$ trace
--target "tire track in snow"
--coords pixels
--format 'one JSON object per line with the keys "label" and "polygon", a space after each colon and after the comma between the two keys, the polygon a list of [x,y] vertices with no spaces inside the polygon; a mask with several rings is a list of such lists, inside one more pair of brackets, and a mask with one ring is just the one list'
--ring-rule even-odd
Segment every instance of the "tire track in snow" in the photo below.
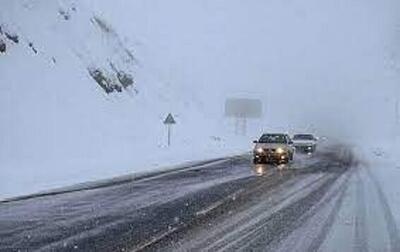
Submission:
{"label": "tire track in snow", "polygon": [[[281,200],[283,206],[278,205],[274,207],[270,207],[270,210],[265,213],[258,213],[263,219],[259,220],[260,221],[254,223],[251,219],[248,224],[242,223],[238,223],[242,228],[231,236],[225,237],[221,241],[221,239],[214,244],[210,244],[207,248],[208,251],[220,251],[229,250],[234,244],[239,243],[245,241],[251,240],[251,241],[260,236],[260,231],[266,228],[270,223],[276,213],[276,212],[280,212],[287,208],[291,206],[291,204],[286,204],[290,201],[292,201],[299,197],[299,202],[303,196],[304,198],[304,193],[311,188],[314,188],[306,194],[309,195],[322,186],[327,183],[328,177],[322,176],[314,181],[299,188],[295,191],[285,196]],[[255,215],[252,219],[257,220],[259,219]],[[261,204],[265,204],[263,201]]]}
{"label": "tire track in snow", "polygon": [[319,251],[326,238],[332,227],[337,218],[338,213],[342,206],[344,199],[345,194],[348,189],[349,183],[349,181],[352,175],[353,171],[348,171],[348,174],[345,174],[341,176],[346,176],[341,183],[335,194],[336,196],[336,200],[334,195],[332,197],[334,201],[334,202],[332,207],[327,218],[323,223],[323,225],[318,235],[311,243],[307,250],[308,251]]}
{"label": "tire track in snow", "polygon": [[387,227],[387,229],[389,236],[391,251],[396,252],[400,251],[400,240],[399,231],[394,217],[391,211],[390,206],[386,197],[377,178],[371,172],[369,167],[366,167],[367,174],[374,185],[375,188],[377,192],[380,203],[381,206],[383,211],[384,217]]}
{"label": "tire track in snow", "polygon": [[[274,213],[271,217],[266,220],[266,223],[256,228],[250,233],[245,236],[241,237],[235,243],[224,249],[224,251],[239,250],[263,251],[267,248],[274,247],[273,243],[289,236],[292,231],[303,225],[310,218],[314,215],[317,208],[313,207],[321,201],[328,192],[338,177],[335,176],[330,178],[310,194],[288,206],[288,207]],[[343,189],[339,188],[323,202],[330,202],[332,198],[336,197]]]}
{"label": "tire track in snow", "polygon": [[286,252],[287,251],[319,251],[330,231],[335,221],[336,221],[339,210],[342,206],[348,186],[352,171],[350,170],[341,175],[336,180],[323,198],[301,217],[297,220],[292,233],[285,238],[268,246],[268,251]]}
{"label": "tire track in snow", "polygon": [[355,172],[356,178],[356,198],[357,202],[356,202],[354,230],[354,252],[368,252],[368,245],[366,221],[367,220],[366,215],[366,208],[365,195],[364,184],[362,180],[361,180],[359,168],[358,168],[356,174]]}
{"label": "tire track in snow", "polygon": [[[266,177],[262,176],[248,185],[247,189],[233,201],[214,208],[205,215],[187,222],[185,227],[146,248],[145,251],[275,251],[279,249],[283,251],[318,251],[331,230],[331,223],[335,222],[338,211],[342,203],[350,176],[355,169],[351,169],[352,162],[346,162],[347,156],[328,154],[319,158],[317,162],[304,169],[296,169],[280,174],[279,169]],[[299,194],[285,202],[280,201],[276,202],[270,196],[277,192],[282,192],[287,195],[294,191],[292,186],[281,184],[285,181],[290,183],[292,179],[301,180],[305,188],[296,190]],[[309,176],[313,177],[318,176],[321,180],[310,188]],[[280,191],[279,185],[284,186]]]}

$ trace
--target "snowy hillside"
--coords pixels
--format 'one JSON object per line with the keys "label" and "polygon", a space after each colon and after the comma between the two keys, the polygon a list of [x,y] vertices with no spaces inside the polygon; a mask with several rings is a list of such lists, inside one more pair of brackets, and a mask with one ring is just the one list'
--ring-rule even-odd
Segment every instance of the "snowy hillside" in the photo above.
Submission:
{"label": "snowy hillside", "polygon": [[[0,197],[35,192],[40,190],[129,173],[143,171],[186,161],[218,156],[243,150],[248,145],[225,146],[226,136],[219,135],[223,130],[217,130],[217,124],[221,122],[223,108],[221,103],[216,121],[210,120],[203,108],[196,100],[197,93],[208,91],[200,89],[182,89],[174,83],[161,79],[139,52],[141,48],[134,45],[138,42],[119,33],[110,22],[79,1],[12,1],[2,0],[0,12],[0,41],[4,42],[6,49],[0,55],[0,119],[1,123],[0,160]],[[166,129],[162,121],[169,111],[174,114],[178,123],[173,129],[173,145],[170,149],[166,148]],[[201,128],[196,126],[202,122]]]}

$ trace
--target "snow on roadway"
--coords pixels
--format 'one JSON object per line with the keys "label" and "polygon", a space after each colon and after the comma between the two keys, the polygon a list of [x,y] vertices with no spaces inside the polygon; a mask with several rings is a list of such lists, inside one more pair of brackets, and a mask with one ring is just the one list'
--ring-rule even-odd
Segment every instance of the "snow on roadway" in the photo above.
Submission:
{"label": "snow on roadway", "polygon": [[[381,149],[368,149],[369,153],[356,148],[354,153],[358,155],[352,168],[337,180],[322,198],[301,216],[290,235],[281,240],[276,237],[266,246],[273,251],[400,251],[399,214],[399,206],[396,202],[399,195],[398,179],[400,173],[395,166],[396,162],[389,153]],[[298,181],[297,187],[294,181],[289,181],[270,191],[266,202],[261,201],[250,208],[238,213],[234,211],[225,219],[216,223],[211,222],[209,228],[189,232],[189,237],[172,247],[177,249],[206,248],[210,250],[227,251],[234,249],[240,249],[249,248],[250,244],[260,242],[259,237],[267,239],[268,234],[262,232],[270,232],[273,237],[274,229],[265,229],[262,224],[269,216],[290,205],[314,191],[317,186],[324,181],[310,176]],[[301,169],[300,164],[314,163],[317,159],[302,157],[291,167]],[[318,182],[313,186],[309,180],[314,180]],[[382,168],[383,163],[392,168]],[[278,200],[275,205],[268,201]],[[289,197],[285,198],[284,194],[288,194],[295,198]],[[296,188],[303,184],[307,188]],[[326,180],[329,176],[319,175]],[[263,248],[252,245],[257,250]],[[260,230],[256,229],[260,225]]]}
{"label": "snow on roadway", "polygon": [[[259,232],[256,228],[259,224],[268,219],[271,215],[288,206],[297,200],[305,196],[326,181],[327,177],[321,174],[317,175],[305,176],[300,176],[293,181],[289,181],[284,183],[275,189],[270,191],[263,201],[250,208],[245,211],[237,213],[230,218],[221,223],[218,223],[218,228],[216,229],[212,227],[204,230],[199,234],[197,234],[189,239],[186,244],[179,244],[184,248],[190,248],[205,249],[211,251],[223,251],[233,247],[238,243],[251,237]],[[208,247],[203,247],[206,243]]]}
{"label": "snow on roadway", "polygon": [[[191,169],[186,169],[180,173],[187,174],[185,179],[179,180],[179,188],[176,184],[178,179],[164,181],[161,184],[153,182],[164,177],[173,177],[176,173],[169,173],[123,184],[104,188],[85,190],[46,197],[41,197],[20,201],[12,202],[13,208],[12,212],[1,211],[1,219],[11,221],[13,220],[13,216],[28,216],[33,219],[42,217],[52,213],[56,209],[61,209],[63,205],[75,205],[79,206],[79,212],[71,212],[65,211],[65,214],[70,213],[74,216],[68,216],[68,219],[75,218],[84,220],[87,216],[83,214],[90,214],[94,211],[100,216],[110,214],[110,210],[117,212],[127,206],[138,210],[149,206],[160,205],[194,192],[230,181],[251,176],[253,175],[247,165],[233,166],[231,170],[223,169],[223,173],[219,171],[218,167],[223,167],[230,162],[225,160],[201,166],[197,166]],[[200,173],[192,170],[199,170],[206,171]],[[213,168],[208,170],[209,167]]]}
{"label": "snow on roadway", "polygon": [[[331,204],[322,209],[307,223],[302,227],[294,232],[287,241],[281,242],[287,247],[291,242],[297,246],[295,251],[304,251],[308,240],[322,232],[326,232],[325,237],[318,251],[332,252],[337,251],[400,251],[400,189],[399,184],[400,178],[399,155],[400,151],[399,145],[388,142],[382,145],[378,144],[372,147],[369,144],[354,146],[356,152],[361,161],[359,165],[352,170],[343,195],[337,198],[338,205]],[[334,212],[334,217],[327,226],[319,227],[318,223],[322,223]]]}
{"label": "snow on roadway", "polygon": [[[154,225],[151,230],[154,234],[163,233],[162,228],[167,228],[164,223],[176,223],[175,218],[181,219],[188,217],[180,210],[194,206],[193,212],[194,216],[202,215],[222,199],[226,198],[221,195],[235,193],[241,190],[246,183],[251,182],[247,187],[253,192],[271,195],[264,198],[274,208],[270,208],[265,204],[259,204],[251,210],[257,218],[245,214],[235,220],[242,222],[240,226],[246,231],[270,214],[276,212],[324,184],[332,174],[325,175],[319,172],[315,174],[299,171],[300,176],[292,176],[284,171],[290,167],[274,169],[268,166],[269,172],[260,178],[256,178],[251,170],[250,159],[241,157],[236,159],[224,160],[200,166],[160,175],[113,186],[17,201],[2,204],[0,210],[0,220],[7,228],[0,231],[5,238],[4,242],[10,246],[22,246],[31,242],[37,246],[46,246],[50,248],[61,246],[66,243],[70,246],[79,241],[81,246],[90,246],[90,243],[85,243],[85,238],[100,243],[98,238],[106,235],[105,230],[122,228],[136,232],[144,231],[148,225]],[[174,206],[168,214],[152,216],[169,204]],[[146,217],[146,225],[132,229],[133,224],[143,221]],[[171,220],[167,219],[157,222],[158,217],[163,218],[170,215]],[[291,182],[280,184],[280,181],[292,180]],[[230,186],[225,185],[227,181],[232,181]],[[270,191],[275,185],[279,188]],[[115,239],[123,239],[116,235]],[[305,163],[311,160],[305,158]]]}
{"label": "snow on roadway", "polygon": [[[286,238],[275,245],[276,246],[273,250],[278,252],[291,251],[314,251],[318,250],[325,251],[321,249],[321,245],[326,238],[327,233],[336,219],[338,210],[341,208],[343,195],[346,190],[351,174],[349,172],[338,179],[321,200],[315,205],[303,216],[300,218],[307,220],[302,225],[295,230]],[[342,251],[348,251],[347,249]]]}
{"label": "snow on roadway", "polygon": [[[0,249],[7,245],[17,247],[32,242],[33,246],[45,246],[49,248],[65,244],[71,245],[76,240],[88,236],[102,236],[107,235],[107,230],[123,225],[135,218],[138,223],[145,217],[141,214],[152,216],[152,208],[156,212],[166,205],[200,191],[231,181],[252,176],[248,159],[229,160],[229,159],[183,170],[179,172],[173,172],[123,184],[90,190],[86,190],[75,192],[4,203],[0,205],[0,221],[3,225],[3,229],[0,229],[0,236],[4,235],[3,243]],[[158,224],[164,227],[164,221]],[[149,220],[157,223],[157,220]],[[145,229],[147,225],[140,227]],[[175,210],[179,213],[179,209]]]}
{"label": "snow on roadway", "polygon": [[[400,178],[400,139],[396,138],[386,142],[380,142],[378,141],[373,144],[367,144],[362,147],[362,158],[366,161],[366,166],[364,178],[367,177],[366,182],[367,191],[371,187],[375,188],[375,193],[371,195],[377,195],[375,201],[382,209],[386,224],[386,229],[389,234],[391,244],[395,245],[397,250],[400,251],[400,234],[399,230],[400,224],[400,188],[399,184]],[[367,196],[366,202],[369,204],[373,197]]]}
{"label": "snow on roadway", "polygon": [[392,209],[388,208],[385,196],[380,194],[380,185],[376,184],[375,179],[368,169],[368,167],[362,166],[355,170],[350,180],[349,186],[344,197],[342,207],[338,212],[336,220],[329,233],[325,242],[322,247],[322,251],[399,251],[400,247],[399,233],[392,217]]}
{"label": "snow on roadway", "polygon": [[[390,155],[383,151],[379,152],[374,151],[375,158],[370,157],[370,163],[362,162],[341,175],[340,169],[335,171],[336,164],[334,156],[329,165],[333,170],[325,169],[326,156],[299,157],[292,166],[280,167],[272,170],[266,165],[266,171],[259,180],[253,180],[254,186],[244,193],[255,197],[250,205],[238,202],[240,207],[228,208],[227,215],[223,215],[203,226],[193,227],[186,238],[170,248],[179,249],[195,248],[199,249],[220,250],[242,249],[252,247],[259,249],[265,246],[276,251],[400,251],[400,241],[398,227],[398,209],[393,204],[393,198],[386,196],[389,188],[385,170],[371,170],[382,162],[382,156],[387,163]],[[159,206],[165,203],[175,201],[192,193],[231,181],[235,181],[252,176],[250,160],[238,159],[238,162],[224,160],[201,166],[137,181],[131,184],[123,184],[110,187],[15,202],[11,202],[12,211],[7,212],[7,205],[3,206],[0,217],[6,224],[15,221],[27,221],[31,227],[44,228],[42,234],[55,232],[59,225],[71,228],[77,223],[91,222],[91,218],[108,218],[112,216],[119,216],[127,210],[132,218],[139,209]],[[90,236],[102,235],[103,229],[124,224],[126,220],[117,218],[115,222],[103,224],[85,233]],[[275,181],[286,173],[280,173],[289,168],[295,169],[296,176],[288,176],[286,180],[273,186],[268,184],[267,180]],[[211,210],[222,205],[218,200],[197,210],[198,215],[204,215]],[[47,216],[54,216],[55,227],[42,225]],[[21,239],[34,236],[28,229],[19,233]],[[77,234],[65,240],[71,243],[81,235]],[[2,230],[4,234],[10,235],[13,230]],[[59,242],[48,246],[58,246]],[[320,168],[308,170],[314,166]],[[153,183],[159,179],[162,183]],[[179,180],[179,188],[175,185]],[[28,218],[22,220],[21,215]],[[296,218],[291,217],[295,212]]]}

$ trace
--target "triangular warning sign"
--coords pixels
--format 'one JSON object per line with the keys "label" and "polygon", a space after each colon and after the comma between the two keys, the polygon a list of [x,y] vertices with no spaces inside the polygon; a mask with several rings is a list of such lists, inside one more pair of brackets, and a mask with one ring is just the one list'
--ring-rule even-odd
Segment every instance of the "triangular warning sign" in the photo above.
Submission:
{"label": "triangular warning sign", "polygon": [[164,124],[176,124],[176,122],[174,118],[170,112],[164,121]]}

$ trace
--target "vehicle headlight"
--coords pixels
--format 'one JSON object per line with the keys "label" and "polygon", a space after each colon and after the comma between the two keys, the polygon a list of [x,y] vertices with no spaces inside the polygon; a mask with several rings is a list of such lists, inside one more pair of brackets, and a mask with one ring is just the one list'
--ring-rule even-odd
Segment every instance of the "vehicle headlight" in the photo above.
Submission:
{"label": "vehicle headlight", "polygon": [[256,151],[258,153],[263,153],[264,152],[263,148],[257,148]]}
{"label": "vehicle headlight", "polygon": [[276,152],[279,154],[282,154],[286,151],[282,148],[277,148]]}

